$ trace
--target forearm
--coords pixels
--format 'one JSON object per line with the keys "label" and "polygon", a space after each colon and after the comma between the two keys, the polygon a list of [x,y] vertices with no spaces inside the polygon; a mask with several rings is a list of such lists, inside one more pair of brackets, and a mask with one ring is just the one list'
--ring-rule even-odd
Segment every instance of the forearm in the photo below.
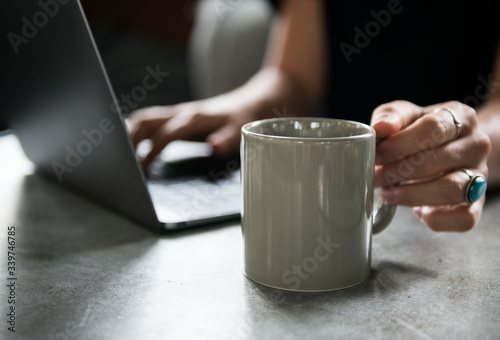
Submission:
{"label": "forearm", "polygon": [[315,114],[323,95],[326,70],[326,52],[322,1],[316,0],[307,1],[299,0],[285,0],[283,4],[273,26],[263,68],[244,85],[228,93],[204,101],[202,105],[212,105],[216,106],[223,101],[234,103],[238,111],[245,111],[246,118],[251,120],[275,117],[292,116],[310,116]]}
{"label": "forearm", "polygon": [[275,118],[291,116],[312,116],[316,112],[319,101],[309,99],[301,83],[291,75],[277,67],[269,66],[262,69],[245,84],[239,88],[225,94],[211,98],[205,101],[204,105],[217,105],[222,101],[230,101],[236,104],[239,110],[246,112],[249,120],[253,120],[269,118]]}
{"label": "forearm", "polygon": [[491,100],[478,110],[478,114],[479,124],[481,128],[490,138],[492,147],[491,152],[488,158],[488,165],[489,173],[488,184],[490,188],[496,187],[496,188],[500,187],[500,98],[496,98],[495,100]]}
{"label": "forearm", "polygon": [[488,170],[489,174],[488,181],[489,188],[500,188],[500,42],[499,40],[495,61],[492,72],[492,79],[489,90],[490,98],[478,109],[478,118],[480,127],[490,138],[492,147],[491,152],[488,158]]}

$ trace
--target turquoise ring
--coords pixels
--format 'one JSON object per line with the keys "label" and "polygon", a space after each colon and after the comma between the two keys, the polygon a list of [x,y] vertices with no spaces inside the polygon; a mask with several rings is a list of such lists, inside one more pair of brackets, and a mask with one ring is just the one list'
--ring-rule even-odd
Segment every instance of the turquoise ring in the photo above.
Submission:
{"label": "turquoise ring", "polygon": [[461,171],[468,175],[470,179],[465,189],[465,200],[469,205],[479,200],[485,193],[487,188],[487,184],[486,180],[484,176],[480,174],[474,174],[469,170],[465,169],[461,169]]}

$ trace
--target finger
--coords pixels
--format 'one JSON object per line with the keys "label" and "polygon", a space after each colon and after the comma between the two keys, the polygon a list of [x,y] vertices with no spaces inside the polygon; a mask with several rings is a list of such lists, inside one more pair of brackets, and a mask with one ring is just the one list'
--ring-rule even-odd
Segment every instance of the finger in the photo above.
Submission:
{"label": "finger", "polygon": [[179,112],[181,106],[165,107],[159,107],[152,107],[135,111],[131,116],[129,122],[129,132],[133,145],[136,147],[139,142],[150,137],[157,128],[163,124],[169,119]]}
{"label": "finger", "polygon": [[153,162],[160,152],[166,147],[169,142],[166,138],[163,140],[156,140],[156,142],[152,143],[152,145],[151,149],[141,162],[141,165],[143,169],[147,169],[149,165]]}
{"label": "finger", "polygon": [[130,137],[133,144],[135,148],[142,140],[149,139],[160,126],[164,124],[168,118],[155,118],[157,119],[152,119],[140,121],[136,125],[131,127],[130,133]]}
{"label": "finger", "polygon": [[220,157],[226,157],[237,150],[240,142],[241,136],[241,126],[235,124],[231,124],[225,126],[211,134],[207,137],[207,141],[211,144],[214,151],[215,156]]}
{"label": "finger", "polygon": [[190,140],[199,139],[205,136],[212,131],[218,128],[226,122],[226,118],[221,115],[210,115],[200,112],[193,113],[189,111],[185,111],[173,117],[155,130],[153,134],[149,138],[152,143],[152,147],[149,153],[142,161],[142,165],[145,169],[155,158],[171,141],[178,140]]}
{"label": "finger", "polygon": [[[377,164],[381,164],[388,163],[403,159],[414,153],[424,150],[432,149],[455,139],[457,128],[453,117],[448,111],[444,110],[434,111],[436,106],[424,108],[424,114],[405,129],[396,133],[378,144],[377,149],[376,160]],[[438,105],[447,108],[453,111],[463,124],[459,129],[460,135],[467,135],[477,124],[477,118],[473,109],[458,102],[451,102]]]}
{"label": "finger", "polygon": [[[154,130],[153,133],[148,136],[151,142],[151,148],[148,154],[144,158],[141,162],[142,167],[145,169],[149,166],[165,147],[172,141],[178,139],[189,139],[190,134],[189,127],[188,123],[180,124],[176,124],[174,117],[172,120],[165,122],[159,127]],[[168,124],[172,122],[175,124]]]}
{"label": "finger", "polygon": [[[465,194],[466,188],[469,183],[470,179],[468,175],[461,171],[456,171],[433,180],[422,182],[395,186],[385,187],[381,190],[380,194],[387,203],[392,204],[410,206],[436,206],[463,203],[465,200]],[[481,170],[476,169],[472,172],[482,173]],[[483,171],[487,171],[485,168]]]}
{"label": "finger", "polygon": [[485,197],[471,205],[466,204],[466,203],[450,206],[428,207],[430,206],[416,207],[414,210],[414,214],[424,223],[430,228],[435,231],[448,231],[465,232],[473,229],[480,219],[485,200]]}
{"label": "finger", "polygon": [[414,121],[420,117],[423,113],[423,108],[407,101],[394,101],[389,103],[383,104],[375,109],[372,115],[372,120],[371,124],[375,130],[377,138],[385,138],[390,136],[411,124]]}
{"label": "finger", "polygon": [[435,177],[443,173],[447,173],[459,168],[477,168],[478,164],[482,164],[490,149],[490,143],[487,136],[479,132],[466,138],[462,138],[454,143],[448,143],[436,148],[423,150],[415,153],[402,160],[376,167],[375,174],[375,187],[387,186],[411,180]]}

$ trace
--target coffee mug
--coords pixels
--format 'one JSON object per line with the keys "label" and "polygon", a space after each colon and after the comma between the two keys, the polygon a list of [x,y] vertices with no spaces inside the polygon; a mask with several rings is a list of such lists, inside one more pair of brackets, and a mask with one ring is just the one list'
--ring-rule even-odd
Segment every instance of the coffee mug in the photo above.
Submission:
{"label": "coffee mug", "polygon": [[367,125],[352,121],[322,118],[278,118],[251,122],[242,127],[241,157],[242,195],[242,228],[244,243],[244,263],[246,276],[256,282],[267,286],[286,290],[315,292],[341,289],[353,286],[366,280],[370,271],[372,234],[382,231],[392,220],[396,207],[382,203],[374,212],[374,166],[376,139],[374,129]]}

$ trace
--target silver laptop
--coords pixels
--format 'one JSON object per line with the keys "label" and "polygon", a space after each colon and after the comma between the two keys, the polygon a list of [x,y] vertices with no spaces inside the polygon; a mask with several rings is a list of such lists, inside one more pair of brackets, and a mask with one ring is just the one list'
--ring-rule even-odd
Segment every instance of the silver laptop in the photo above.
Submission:
{"label": "silver laptop", "polygon": [[[79,1],[35,1],[6,0],[1,3],[2,51],[2,97],[3,113],[7,113],[9,124],[18,137],[28,158],[34,162],[40,172],[129,217],[148,227],[156,229],[177,229],[236,219],[240,216],[239,158],[220,160],[211,159],[207,143],[175,142],[169,145],[152,167],[147,177],[143,174],[126,130],[125,123]],[[162,70],[150,66],[150,78],[161,77]]]}

